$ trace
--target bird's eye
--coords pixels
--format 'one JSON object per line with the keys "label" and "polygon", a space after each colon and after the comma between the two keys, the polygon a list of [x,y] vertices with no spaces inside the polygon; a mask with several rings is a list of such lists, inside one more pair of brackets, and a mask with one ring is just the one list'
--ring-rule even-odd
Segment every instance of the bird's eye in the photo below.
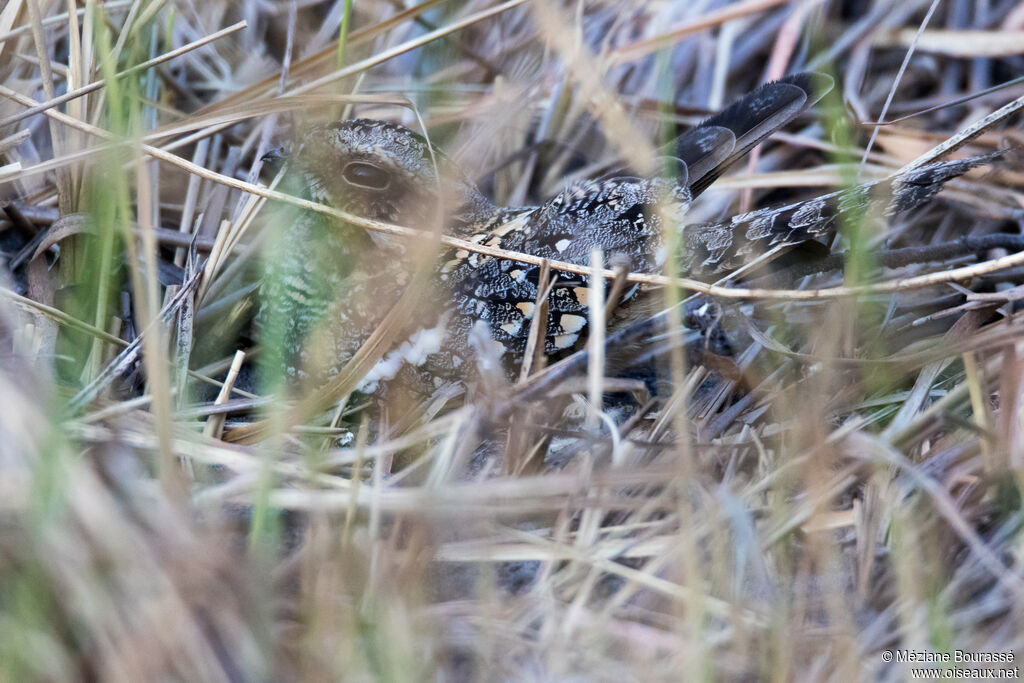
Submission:
{"label": "bird's eye", "polygon": [[342,173],[344,178],[348,183],[362,187],[375,190],[382,190],[387,188],[391,179],[389,174],[385,171],[369,163],[355,161],[347,164],[344,168]]}

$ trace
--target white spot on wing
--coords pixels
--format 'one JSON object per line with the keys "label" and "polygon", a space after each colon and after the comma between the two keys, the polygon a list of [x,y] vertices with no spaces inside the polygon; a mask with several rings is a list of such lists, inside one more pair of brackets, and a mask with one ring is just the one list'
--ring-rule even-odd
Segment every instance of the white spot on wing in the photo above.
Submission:
{"label": "white spot on wing", "polygon": [[498,237],[505,237],[509,232],[518,231],[525,227],[529,217],[534,212],[530,211],[516,217],[516,218],[491,232]]}
{"label": "white spot on wing", "polygon": [[553,344],[556,349],[565,349],[570,347],[575,343],[578,338],[578,334],[565,334],[561,335],[558,335],[553,338]]}
{"label": "white spot on wing", "polygon": [[582,316],[570,314],[563,314],[560,318],[560,324],[564,333],[569,334],[579,332],[584,326],[586,322],[586,318]]}
{"label": "white spot on wing", "polygon": [[520,310],[525,318],[530,318],[533,316],[535,308],[535,304],[530,302],[521,302],[516,304],[516,308]]}

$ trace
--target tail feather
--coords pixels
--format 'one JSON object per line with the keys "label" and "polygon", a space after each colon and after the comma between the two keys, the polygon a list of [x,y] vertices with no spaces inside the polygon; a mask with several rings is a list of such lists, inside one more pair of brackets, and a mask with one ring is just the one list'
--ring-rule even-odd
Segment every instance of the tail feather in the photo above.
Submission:
{"label": "tail feather", "polygon": [[897,176],[864,184],[787,206],[762,209],[738,215],[726,222],[689,225],[684,228],[684,246],[683,265],[693,275],[711,274],[739,267],[759,252],[778,245],[792,244],[834,233],[841,217],[870,209],[880,210],[885,216],[913,209],[933,198],[948,181],[962,175],[973,168],[986,164],[1002,156],[1004,151],[964,159],[933,163]]}
{"label": "tail feather", "polygon": [[674,143],[674,155],[684,163],[686,173],[680,172],[694,197],[700,194],[733,163],[774,132],[798,116],[819,101],[832,87],[832,79],[826,75],[813,73],[799,73],[763,85],[679,137]]}

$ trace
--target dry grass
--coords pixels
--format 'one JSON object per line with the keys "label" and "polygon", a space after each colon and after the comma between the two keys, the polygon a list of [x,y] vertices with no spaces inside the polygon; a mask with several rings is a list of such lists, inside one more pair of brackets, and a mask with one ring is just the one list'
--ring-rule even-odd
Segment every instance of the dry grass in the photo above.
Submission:
{"label": "dry grass", "polygon": [[[371,230],[422,242],[424,264],[446,245],[502,256],[503,251],[406,226],[382,224],[291,196],[259,170],[265,152],[309,124],[350,115],[393,119],[429,133],[500,204],[537,204],[572,179],[598,176],[624,163],[650,169],[663,131],[689,124],[764,81],[810,67],[837,75],[836,94],[704,195],[686,220],[696,223],[897,172],[949,152],[982,153],[1017,143],[1024,85],[1009,82],[1024,66],[1024,6],[1015,0],[887,3],[855,0],[781,0],[553,3],[543,0],[444,2],[145,0],[96,3],[8,0],[0,9],[0,242],[6,262],[0,310],[0,680],[98,680],[908,680],[911,664],[884,661],[884,651],[1015,653],[1014,663],[955,665],[1010,670],[1024,654],[1021,488],[1024,483],[1024,347],[1018,326],[1024,181],[1017,154],[955,182],[926,208],[888,221],[866,215],[844,226],[845,267],[793,278],[748,268],[724,282],[699,283],[668,267],[663,275],[625,273],[595,255],[591,265],[542,263],[544,269],[606,275],[590,295],[591,320],[603,321],[628,281],[659,285],[669,306],[698,290],[718,297],[734,356],[701,365],[689,362],[677,314],[636,352],[660,349],[650,377],[603,370],[623,354],[593,334],[589,353],[549,367],[535,357],[515,385],[486,372],[469,398],[368,410],[353,389],[395,338],[406,315],[399,307],[335,379],[293,401],[255,376],[282,351],[251,328],[262,258],[282,206],[325,212]],[[887,248],[934,246],[964,237],[992,246],[907,264],[885,262]],[[801,259],[783,248],[764,259]]]}

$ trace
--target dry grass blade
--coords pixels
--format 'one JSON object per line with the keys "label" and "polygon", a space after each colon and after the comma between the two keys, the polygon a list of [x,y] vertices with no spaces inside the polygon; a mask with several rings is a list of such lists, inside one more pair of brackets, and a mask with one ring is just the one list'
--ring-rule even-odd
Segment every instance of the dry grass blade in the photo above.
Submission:
{"label": "dry grass blade", "polygon": [[131,367],[143,352],[143,346],[147,333],[157,325],[172,320],[186,300],[191,297],[198,282],[201,271],[197,269],[188,281],[184,282],[175,295],[158,313],[130,344],[118,338],[106,338],[97,334],[97,338],[125,346],[114,360],[89,384],[81,389],[69,402],[69,409],[76,411],[89,404],[107,386]]}
{"label": "dry grass blade", "polygon": [[533,310],[528,338],[524,352],[524,359],[519,379],[521,383],[526,381],[531,372],[542,370],[545,351],[546,323],[548,315],[548,299],[556,282],[551,277],[550,265],[546,260],[541,263],[538,278],[539,287]]}
{"label": "dry grass blade", "polygon": [[670,30],[616,49],[611,54],[613,61],[624,62],[639,59],[676,42],[685,36],[705,30],[745,16],[769,9],[787,2],[787,0],[746,0],[714,12],[709,13],[695,21],[688,21]]}
{"label": "dry grass blade", "polygon": [[[247,27],[247,23],[242,21],[182,47],[141,63],[118,73],[115,77],[120,78],[143,71],[187,53]],[[103,79],[69,91],[57,97],[53,97],[48,101],[29,108],[19,113],[0,120],[0,129],[13,124],[51,108],[98,90],[104,86],[105,82]]]}
{"label": "dry grass blade", "polygon": [[592,434],[596,434],[599,425],[603,393],[602,381],[605,369],[604,360],[605,311],[604,280],[599,276],[603,268],[603,255],[601,249],[594,249],[590,255],[591,275],[587,300],[590,320],[590,333],[588,343],[590,353],[588,368],[588,405],[587,428]]}

